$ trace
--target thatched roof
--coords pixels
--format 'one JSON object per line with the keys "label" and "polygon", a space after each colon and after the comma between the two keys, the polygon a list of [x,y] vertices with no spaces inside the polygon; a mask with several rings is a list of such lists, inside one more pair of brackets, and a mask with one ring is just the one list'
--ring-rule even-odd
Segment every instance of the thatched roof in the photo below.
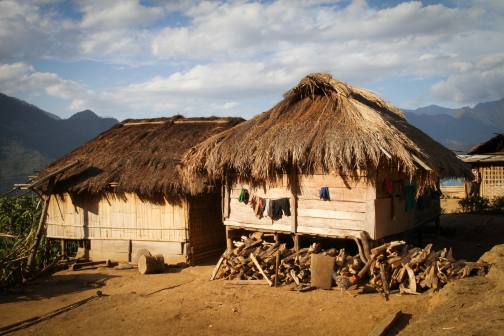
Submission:
{"label": "thatched roof", "polygon": [[[222,178],[226,172],[233,171],[243,178],[267,181],[275,171],[284,169],[293,162],[301,174],[311,174],[316,171],[336,171],[349,176],[355,168],[359,168],[371,171],[382,165],[393,166],[411,176],[417,174],[420,187],[434,186],[438,178],[470,176],[470,170],[452,152],[407,122],[401,111],[368,91],[347,85],[325,73],[307,75],[298,85],[284,94],[284,99],[268,111],[261,114],[201,143],[185,155],[182,161],[185,178],[191,179],[198,175],[206,175],[213,179]],[[432,171],[421,169],[414,156],[429,166]],[[385,152],[392,155],[390,160]]]}
{"label": "thatched roof", "polygon": [[[37,180],[79,159],[79,164],[64,172],[57,180],[53,193],[72,192],[76,193],[85,192],[97,193],[105,191],[111,191],[111,184],[115,185],[113,192],[134,192],[140,195],[150,196],[156,193],[179,193],[187,191],[181,180],[178,168],[180,160],[184,152],[207,138],[226,130],[242,122],[243,118],[187,118],[177,115],[170,118],[144,119],[139,120],[131,119],[126,120],[114,126],[72,152],[49,164],[37,176]],[[198,180],[192,187],[194,193],[202,192],[204,186],[202,180]],[[44,184],[41,191],[46,189]]]}
{"label": "thatched roof", "polygon": [[504,154],[504,133],[500,134],[498,134],[493,137],[487,141],[480,144],[476,146],[466,153],[469,155],[480,154],[486,154],[495,153]]}

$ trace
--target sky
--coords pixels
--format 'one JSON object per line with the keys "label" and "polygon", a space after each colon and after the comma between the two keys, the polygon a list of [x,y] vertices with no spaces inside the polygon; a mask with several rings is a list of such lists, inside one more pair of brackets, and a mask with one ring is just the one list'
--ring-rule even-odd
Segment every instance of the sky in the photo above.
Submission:
{"label": "sky", "polygon": [[457,108],[504,98],[504,0],[398,1],[394,0],[370,1],[361,0],[347,1],[301,0],[268,1],[118,0],[0,0],[0,92],[26,101],[63,118],[88,109],[103,117],[113,117],[119,120],[130,118],[150,118],[180,114],[187,117],[208,116],[238,116],[248,119],[271,108],[282,99],[282,94],[294,86],[305,76],[314,72],[326,72],[350,85],[368,89],[399,108],[414,109],[434,104],[449,108]]}

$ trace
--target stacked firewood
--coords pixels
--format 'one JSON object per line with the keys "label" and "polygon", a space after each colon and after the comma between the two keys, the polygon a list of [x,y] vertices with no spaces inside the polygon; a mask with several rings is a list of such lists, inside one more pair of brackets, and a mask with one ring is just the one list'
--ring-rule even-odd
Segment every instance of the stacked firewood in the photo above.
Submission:
{"label": "stacked firewood", "polygon": [[[215,279],[238,280],[260,280],[264,279],[272,283],[276,281],[279,284],[288,284],[292,283],[301,284],[309,284],[311,280],[311,274],[310,270],[312,254],[321,254],[335,258],[335,275],[349,275],[356,274],[364,265],[361,261],[358,256],[351,256],[346,254],[344,248],[339,250],[332,248],[322,252],[321,243],[315,243],[306,248],[302,248],[297,251],[293,249],[287,249],[285,244],[277,243],[270,243],[262,240],[261,234],[256,232],[249,237],[242,236],[240,241],[234,241],[235,248],[231,250],[226,250],[222,257],[221,262],[215,275]],[[279,262],[277,267],[277,257]]]}
{"label": "stacked firewood", "polygon": [[402,293],[417,294],[428,289],[439,290],[449,281],[474,275],[484,275],[489,267],[486,263],[467,262],[463,260],[457,261],[452,257],[452,250],[432,251],[432,244],[427,245],[424,249],[409,246],[404,241],[397,241],[391,242],[353,256],[347,254],[344,248],[338,250],[334,247],[324,251],[319,243],[315,243],[306,248],[302,248],[297,251],[293,249],[287,249],[285,244],[263,241],[261,233],[257,232],[249,236],[242,236],[240,241],[234,241],[234,249],[225,251],[214,273],[216,279],[235,280],[266,280],[270,285],[276,282],[278,285],[294,283],[298,285],[311,284],[311,254],[319,254],[334,257],[334,267],[331,276],[356,276],[360,285],[370,286],[377,291],[387,294],[398,290]]}
{"label": "stacked firewood", "polygon": [[424,249],[409,246],[402,241],[385,244],[371,250],[371,255],[368,262],[360,272],[359,276],[369,275],[369,284],[379,291],[388,294],[395,289],[399,289],[401,293],[417,294],[428,289],[438,290],[450,281],[474,275],[485,275],[489,265],[485,263],[469,262],[462,260],[456,261],[452,256],[452,248],[437,251],[432,251],[432,244],[428,244]]}

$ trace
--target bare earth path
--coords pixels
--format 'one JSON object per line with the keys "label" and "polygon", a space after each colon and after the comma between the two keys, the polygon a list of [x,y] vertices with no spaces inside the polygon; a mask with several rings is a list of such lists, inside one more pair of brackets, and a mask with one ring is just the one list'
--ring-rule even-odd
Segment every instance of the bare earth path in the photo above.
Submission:
{"label": "bare earth path", "polygon": [[504,216],[485,215],[450,214],[442,216],[443,237],[426,232],[423,236],[423,244],[434,243],[436,248],[453,247],[455,260],[477,261],[486,251],[493,249],[482,258],[493,264],[487,276],[457,280],[447,285],[438,293],[425,293],[417,296],[393,294],[388,302],[378,293],[364,293],[360,290],[349,290],[355,296],[341,295],[339,289],[304,292],[290,291],[290,286],[275,288],[261,285],[247,286],[227,286],[221,281],[207,281],[215,265],[191,267],[183,269],[171,268],[160,274],[140,275],[137,270],[115,270],[103,267],[79,271],[63,271],[39,279],[33,283],[0,293],[0,327],[22,320],[47,313],[94,295],[99,290],[107,295],[45,321],[12,333],[12,335],[249,335],[367,335],[387,315],[400,309],[404,314],[387,335],[504,335],[504,234]]}

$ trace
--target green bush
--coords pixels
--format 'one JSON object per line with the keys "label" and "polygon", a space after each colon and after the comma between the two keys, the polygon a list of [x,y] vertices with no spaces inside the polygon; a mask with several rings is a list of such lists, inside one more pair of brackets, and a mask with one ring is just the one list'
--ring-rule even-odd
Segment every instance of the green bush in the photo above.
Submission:
{"label": "green bush", "polygon": [[504,196],[495,196],[490,199],[486,197],[473,196],[462,199],[458,202],[461,207],[463,212],[472,213],[504,213]]}
{"label": "green bush", "polygon": [[458,202],[461,207],[463,212],[474,213],[483,213],[488,211],[489,209],[490,202],[488,198],[484,197],[474,196],[473,196],[462,199]]}
{"label": "green bush", "polygon": [[[30,249],[33,244],[41,213],[42,206],[42,202],[38,197],[23,196],[18,198],[8,197],[0,198],[0,288],[10,287],[22,281]],[[44,238],[39,245],[35,262],[35,268],[43,267],[46,240]],[[60,246],[54,246],[50,252],[51,258],[59,253]]]}
{"label": "green bush", "polygon": [[496,197],[492,197],[490,205],[490,211],[496,213],[503,213],[504,211],[504,196],[494,196]]}

